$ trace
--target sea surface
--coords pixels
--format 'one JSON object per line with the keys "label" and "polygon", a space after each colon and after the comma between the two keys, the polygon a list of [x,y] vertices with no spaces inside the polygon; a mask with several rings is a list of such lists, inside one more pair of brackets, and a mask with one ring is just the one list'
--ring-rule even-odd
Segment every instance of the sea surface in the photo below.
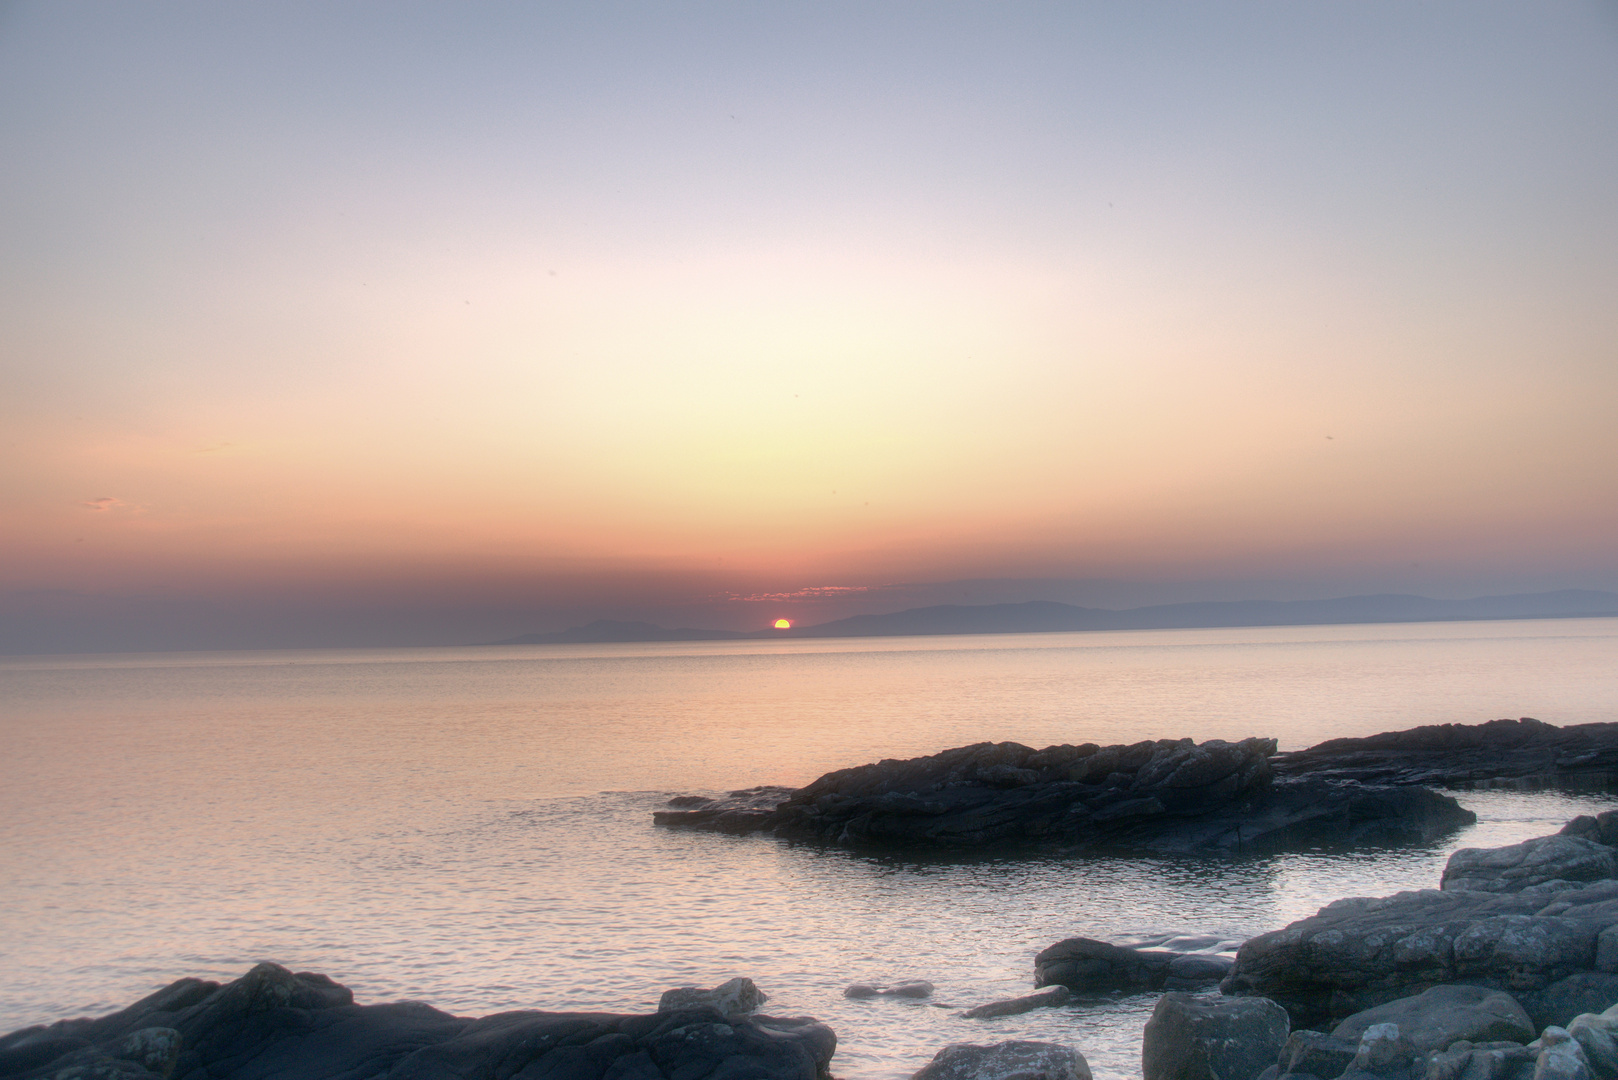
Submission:
{"label": "sea surface", "polygon": [[[1243,860],[866,856],[762,840],[654,829],[649,816],[671,795],[771,783],[801,785],[830,769],[982,741],[1127,743],[1147,738],[1275,736],[1283,749],[1421,724],[1532,716],[1556,724],[1618,720],[1618,619],[628,645],[39,657],[0,659],[0,1029],[112,1010],[182,975],[232,979],[261,958],[331,975],[367,1002],[414,998],[466,1016],[511,1009],[650,1011],[664,989],[748,975],[772,996],[766,1012],[820,1017],[840,1036],[833,1072],[851,1080],[906,1078],[946,1043],[1035,1037],[1077,1045],[1100,1078],[1138,1077],[1141,1030],[1155,996],[1109,996],[995,1021],[962,1020],[956,1009],[1030,992],[1033,954],[1061,938],[1212,932],[1235,940],[1284,925],[1339,897],[1435,886],[1450,851],[1552,833],[1570,816],[1618,805],[1612,795],[1502,791],[1456,792],[1481,822],[1430,847],[1394,851],[1306,852]],[[847,984],[913,979],[937,984],[932,1002],[844,999]]]}

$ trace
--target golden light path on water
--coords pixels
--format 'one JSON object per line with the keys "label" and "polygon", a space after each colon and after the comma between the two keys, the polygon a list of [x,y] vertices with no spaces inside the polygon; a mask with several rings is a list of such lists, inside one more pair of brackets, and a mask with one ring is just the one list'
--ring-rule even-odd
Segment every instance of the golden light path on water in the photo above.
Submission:
{"label": "golden light path on water", "polygon": [[[1140,1034],[1152,997],[1108,997],[996,1021],[963,1021],[953,1009],[1029,992],[1033,953],[1064,937],[1201,931],[1236,938],[1278,927],[1340,897],[1431,886],[1455,846],[1504,843],[1552,831],[1572,814],[1618,804],[1612,797],[1505,792],[1460,793],[1483,821],[1429,848],[1337,854],[1308,852],[1242,861],[863,856],[744,838],[655,830],[649,816],[671,793],[806,781],[829,769],[987,739],[1047,743],[1275,735],[1284,747],[1426,723],[1531,715],[1560,724],[1618,718],[1618,619],[1500,623],[566,647],[25,658],[0,661],[0,731],[9,780],[0,791],[0,1028],[113,1009],[178,976],[234,977],[259,958],[329,973],[369,1002],[414,997],[465,1016],[515,1008],[647,1010],[664,989],[750,975],[772,996],[770,1010],[819,1016],[838,1031],[837,1076],[890,1080],[910,1074],[946,1043],[1026,1037],[1074,1043],[1108,1079],[1137,1075]],[[847,984],[925,978],[938,986],[933,1004],[843,999]]]}

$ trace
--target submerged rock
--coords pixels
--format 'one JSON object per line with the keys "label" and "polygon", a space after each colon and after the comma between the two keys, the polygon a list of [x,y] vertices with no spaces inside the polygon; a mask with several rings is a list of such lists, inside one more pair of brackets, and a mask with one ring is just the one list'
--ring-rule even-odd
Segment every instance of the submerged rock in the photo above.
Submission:
{"label": "submerged rock", "polygon": [[1066,1004],[1073,998],[1066,986],[1058,985],[1042,992],[990,1003],[965,1010],[961,1015],[966,1018],[987,1019],[1021,1014],[1039,1008],[1060,1006]]}
{"label": "submerged rock", "polygon": [[880,997],[890,997],[910,999],[924,999],[931,996],[935,988],[932,983],[922,980],[913,980],[896,984],[890,987],[879,987],[869,984],[860,983],[854,984],[845,989],[843,997],[853,999],[864,999]]}
{"label": "submerged rock", "polygon": [[1085,1057],[1074,1048],[1058,1044],[1028,1041],[1008,1041],[990,1045],[952,1044],[939,1051],[928,1065],[913,1074],[912,1080],[1091,1080],[1091,1073]]}
{"label": "submerged rock", "polygon": [[1250,738],[1240,742],[1171,740],[1102,747],[1095,744],[1051,746],[1039,751],[1016,743],[980,743],[921,758],[886,761],[833,772],[798,790],[753,789],[698,803],[686,796],[653,816],[662,826],[737,833],[753,832],[840,845],[961,847],[1030,842],[1074,852],[1107,849],[1201,854],[1258,852],[1306,844],[1385,844],[1429,841],[1476,819],[1451,798],[1422,788],[1378,787],[1304,779],[1272,783],[1273,739]]}
{"label": "submerged rock", "polygon": [[455,1017],[417,1002],[356,1006],[349,991],[322,975],[293,972],[266,962],[228,985],[185,978],[114,1014],[24,1029],[0,1038],[0,1078],[35,1077],[204,1080],[320,1080],[385,1076],[392,1080],[455,1080],[475,1076],[542,1076],[556,1080],[653,1080],[676,1075],[683,1080],[744,1076],[761,1080],[827,1080],[837,1038],[831,1029],[812,1020],[729,1017],[710,1007],[683,1008],[651,1015],[517,1011],[473,1019]]}

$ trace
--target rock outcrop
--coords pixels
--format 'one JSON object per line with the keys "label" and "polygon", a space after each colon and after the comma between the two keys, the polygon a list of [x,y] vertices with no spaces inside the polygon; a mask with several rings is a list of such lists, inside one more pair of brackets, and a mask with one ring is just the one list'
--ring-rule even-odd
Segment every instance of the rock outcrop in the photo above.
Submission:
{"label": "rock outcrop", "polygon": [[1210,998],[1171,991],[1160,998],[1143,1032],[1142,1067],[1145,1080],[1232,1080],[1255,1077],[1276,1059],[1290,1032],[1287,1014],[1276,1004],[1261,998]]}
{"label": "rock outcrop", "polygon": [[754,788],[715,800],[683,795],[653,817],[662,826],[736,833],[762,832],[779,837],[848,846],[901,847],[965,847],[1027,843],[1068,851],[1127,850],[1169,853],[1255,853],[1304,844],[1387,844],[1430,841],[1476,819],[1451,798],[1420,787],[1365,786],[1353,781],[1273,780],[1270,763],[1275,740],[1253,738],[1241,742],[1169,740],[1103,747],[1060,745],[1037,750],[1015,743],[981,743],[911,760],[892,760],[831,772],[802,789]]}
{"label": "rock outcrop", "polygon": [[392,1080],[460,1080],[473,1076],[592,1080],[696,1080],[746,1077],[761,1080],[827,1080],[837,1038],[829,1028],[812,1020],[728,1017],[709,1007],[683,1008],[651,1015],[517,1011],[473,1019],[455,1017],[417,1002],[356,1006],[349,991],[321,974],[296,974],[266,962],[229,985],[185,978],[116,1013],[25,1029],[0,1038],[0,1077],[12,1080],[58,1077],[80,1080],[233,1080],[319,1080],[385,1076]]}
{"label": "rock outcrop", "polygon": [[1618,781],[1618,723],[1596,723],[1558,727],[1530,718],[1504,719],[1476,725],[1449,724],[1425,726],[1361,738],[1332,739],[1304,750],[1276,755],[1273,765],[1277,775],[1456,788],[1479,786],[1556,786],[1608,788]]}
{"label": "rock outcrop", "polygon": [[1580,997],[1581,981],[1597,997],[1618,982],[1618,880],[1583,883],[1549,882],[1510,893],[1463,890],[1420,890],[1377,899],[1357,898],[1335,901],[1311,917],[1244,942],[1223,988],[1229,993],[1266,996],[1285,1006],[1298,1026],[1311,1027],[1444,984],[1461,983],[1509,992],[1522,1004],[1536,1024],[1567,1024],[1577,1012],[1589,1012],[1589,996]]}
{"label": "rock outcrop", "polygon": [[1079,1051],[1065,1045],[1027,1041],[1009,1041],[990,1045],[952,1044],[939,1051],[928,1065],[913,1074],[912,1080],[1092,1080],[1088,1062]]}

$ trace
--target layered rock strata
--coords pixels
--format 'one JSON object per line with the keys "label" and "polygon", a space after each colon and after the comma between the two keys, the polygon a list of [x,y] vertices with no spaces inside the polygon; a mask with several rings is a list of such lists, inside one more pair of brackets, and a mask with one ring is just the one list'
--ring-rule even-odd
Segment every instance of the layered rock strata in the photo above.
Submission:
{"label": "layered rock strata", "polygon": [[848,846],[957,847],[1034,843],[1069,851],[1118,850],[1191,854],[1260,852],[1304,844],[1387,844],[1430,841],[1476,818],[1450,798],[1425,789],[1303,779],[1275,782],[1270,766],[1275,740],[1251,738],[1240,742],[1171,740],[1102,747],[1062,745],[1037,750],[1015,743],[982,743],[910,760],[892,760],[831,772],[801,789],[753,788],[717,800],[683,795],[653,817],[662,826],[734,833],[760,832],[779,837]]}
{"label": "layered rock strata", "polygon": [[1277,775],[1455,788],[1482,786],[1609,788],[1618,782],[1618,723],[1596,723],[1559,727],[1530,718],[1502,719],[1476,725],[1449,724],[1425,726],[1361,738],[1332,739],[1304,750],[1278,754],[1272,763]]}
{"label": "layered rock strata", "polygon": [[651,1015],[518,1011],[471,1019],[453,1016],[417,1002],[356,1006],[349,991],[321,974],[294,974],[275,964],[261,964],[229,985],[184,978],[123,1010],[95,1019],[69,1020],[15,1032],[0,1039],[0,1079],[27,1080],[47,1077],[80,1080],[246,1080],[326,1080],[385,1076],[392,1080],[464,1080],[469,1077],[562,1080],[726,1080],[827,1080],[836,1039],[830,1028],[809,1019],[726,1016],[711,1007],[680,1008]]}

